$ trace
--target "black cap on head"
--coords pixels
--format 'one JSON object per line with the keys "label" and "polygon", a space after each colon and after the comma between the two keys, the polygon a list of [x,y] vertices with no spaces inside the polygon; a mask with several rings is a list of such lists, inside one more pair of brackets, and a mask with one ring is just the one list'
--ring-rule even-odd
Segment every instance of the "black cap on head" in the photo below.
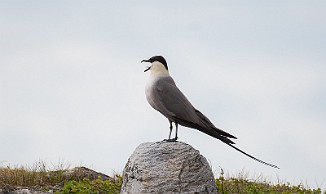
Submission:
{"label": "black cap on head", "polygon": [[164,65],[167,70],[168,70],[168,68],[166,60],[165,61],[164,57],[160,56],[155,56],[151,57],[151,58],[147,60],[143,60],[142,62],[148,62],[152,63],[156,61],[160,62]]}

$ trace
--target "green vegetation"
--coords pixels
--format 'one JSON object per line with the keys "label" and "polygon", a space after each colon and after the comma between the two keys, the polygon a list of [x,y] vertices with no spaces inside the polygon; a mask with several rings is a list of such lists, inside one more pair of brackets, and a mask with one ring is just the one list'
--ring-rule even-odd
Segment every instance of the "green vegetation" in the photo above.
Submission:
{"label": "green vegetation", "polygon": [[44,162],[39,162],[31,167],[9,167],[11,166],[4,167],[0,167],[0,188],[7,190],[12,190],[16,188],[37,187],[41,187],[49,185],[54,185],[62,183],[63,179],[62,175],[63,169],[60,169],[56,171],[50,172],[46,169],[46,166]]}
{"label": "green vegetation", "polygon": [[[3,191],[11,191],[16,189],[27,188],[40,191],[40,190],[51,191],[58,194],[78,193],[93,194],[97,193],[114,194],[120,192],[122,181],[122,177],[118,175],[113,176],[114,178],[108,178],[104,181],[103,178],[99,177],[93,179],[89,177],[85,178],[85,175],[80,172],[68,176],[64,173],[68,171],[61,165],[56,169],[52,171],[48,170],[44,162],[39,162],[29,168],[23,167],[0,167],[0,188]],[[301,184],[297,185],[292,185],[289,183],[284,183],[272,184],[272,183],[262,179],[260,175],[258,179],[249,179],[243,172],[238,175],[229,177],[225,177],[222,169],[222,172],[216,182],[220,194],[245,193],[253,193],[257,194],[272,193],[276,193],[289,194],[293,193],[312,194],[321,194],[322,192],[320,188],[316,189],[310,189]]]}
{"label": "green vegetation", "polygon": [[48,170],[44,162],[39,162],[31,167],[12,167],[8,166],[4,167],[0,167],[0,188],[3,191],[9,192],[17,189],[28,188],[32,190],[39,191],[51,191],[58,194],[63,193],[63,194],[70,193],[88,193],[103,193],[110,194],[119,193],[121,188],[122,180],[122,176],[116,175],[112,178],[105,180],[100,180],[103,179],[99,176],[94,179],[84,178],[90,176],[88,172],[83,171],[83,167],[78,169],[72,173],[66,168],[61,165],[54,170]]}
{"label": "green vegetation", "polygon": [[109,194],[113,194],[120,193],[120,190],[122,182],[122,177],[118,177],[118,181],[114,181],[106,180],[105,181],[97,179],[93,180],[90,180],[86,178],[80,181],[76,181],[72,180],[65,182],[64,187],[55,193],[58,193],[67,194],[71,193],[90,194],[104,193]]}
{"label": "green vegetation", "polygon": [[266,182],[259,182],[251,180],[240,178],[230,178],[226,179],[222,176],[221,176],[215,180],[218,187],[219,193],[223,194],[236,193],[251,193],[255,194],[274,193],[290,194],[294,193],[307,194],[318,194],[322,193],[320,188],[316,189],[310,189],[304,188],[304,186],[303,185],[291,186],[290,183],[284,184],[285,183],[280,184],[276,184],[274,185],[270,183]]}

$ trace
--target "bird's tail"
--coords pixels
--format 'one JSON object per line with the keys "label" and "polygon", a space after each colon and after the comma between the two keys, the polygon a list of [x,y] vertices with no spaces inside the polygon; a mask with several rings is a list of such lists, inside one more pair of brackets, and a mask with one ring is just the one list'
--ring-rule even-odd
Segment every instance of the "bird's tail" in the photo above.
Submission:
{"label": "bird's tail", "polygon": [[271,167],[279,169],[279,167],[273,164],[268,163],[261,160],[249,154],[238,148],[234,145],[232,144],[236,144],[227,137],[223,136],[219,134],[214,131],[210,130],[206,130],[200,129],[199,130],[207,134],[220,140],[236,150],[249,157],[261,163]]}
{"label": "bird's tail", "polygon": [[[223,131],[225,133],[221,133],[222,130],[221,130],[217,128],[213,125],[215,127],[208,128],[208,129],[201,126],[197,124],[187,121],[181,119],[175,118],[176,122],[184,126],[196,129],[211,136],[220,140],[236,150],[249,157],[261,163],[271,167],[279,169],[279,167],[273,164],[268,163],[261,160],[245,152],[233,145],[233,144],[236,144],[231,140],[229,138],[237,138],[228,133]],[[206,119],[206,117],[198,111],[197,114],[201,115],[202,120],[203,119]],[[208,119],[206,121],[207,123],[210,122]]]}
{"label": "bird's tail", "polygon": [[219,139],[231,147],[245,155],[265,165],[275,168],[280,169],[279,167],[273,164],[269,163],[268,163],[257,158],[247,153],[233,145],[229,143],[224,141],[225,140]]}
{"label": "bird's tail", "polygon": [[[236,137],[224,131],[223,130],[216,127],[214,125],[207,117],[198,110],[194,108],[195,111],[198,117],[199,118],[202,125],[203,126],[199,126],[198,124],[198,127],[202,128],[206,128],[211,129],[215,131],[214,133],[216,133],[227,138],[232,138],[237,139]],[[204,126],[206,127],[203,127]]]}

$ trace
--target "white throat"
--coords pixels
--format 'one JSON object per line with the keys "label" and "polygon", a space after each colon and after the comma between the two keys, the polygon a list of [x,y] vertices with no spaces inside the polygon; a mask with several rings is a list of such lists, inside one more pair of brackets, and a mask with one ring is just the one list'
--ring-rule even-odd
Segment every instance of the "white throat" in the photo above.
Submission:
{"label": "white throat", "polygon": [[162,77],[169,76],[169,72],[168,71],[163,64],[157,61],[154,61],[151,66],[150,71],[151,71],[150,76],[151,77]]}

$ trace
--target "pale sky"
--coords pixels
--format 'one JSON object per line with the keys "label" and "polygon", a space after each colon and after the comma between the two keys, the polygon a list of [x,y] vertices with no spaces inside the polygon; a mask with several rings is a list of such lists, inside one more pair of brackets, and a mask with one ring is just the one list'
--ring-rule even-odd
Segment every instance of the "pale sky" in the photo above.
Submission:
{"label": "pale sky", "polygon": [[168,137],[169,125],[167,119],[150,107],[145,98],[144,89],[149,73],[142,73],[146,65],[139,62],[143,59],[147,59],[154,55],[163,55],[168,62],[170,73],[179,87],[198,110],[204,113],[216,126],[238,137],[235,143],[238,147],[262,160],[278,165],[280,170],[265,166],[245,156],[219,141],[196,130],[179,127],[179,140],[188,143],[201,152],[211,164],[216,176],[220,167],[231,174],[246,171],[253,175],[262,174],[273,181],[280,179],[295,183],[308,183],[310,187],[326,187],[326,99],[326,1],[275,0],[270,1],[104,1],[0,0],[0,165],[16,164],[21,165],[32,164],[41,159],[53,165],[63,161],[72,165],[84,165],[104,173],[121,172],[133,151],[140,143],[158,141]]}

